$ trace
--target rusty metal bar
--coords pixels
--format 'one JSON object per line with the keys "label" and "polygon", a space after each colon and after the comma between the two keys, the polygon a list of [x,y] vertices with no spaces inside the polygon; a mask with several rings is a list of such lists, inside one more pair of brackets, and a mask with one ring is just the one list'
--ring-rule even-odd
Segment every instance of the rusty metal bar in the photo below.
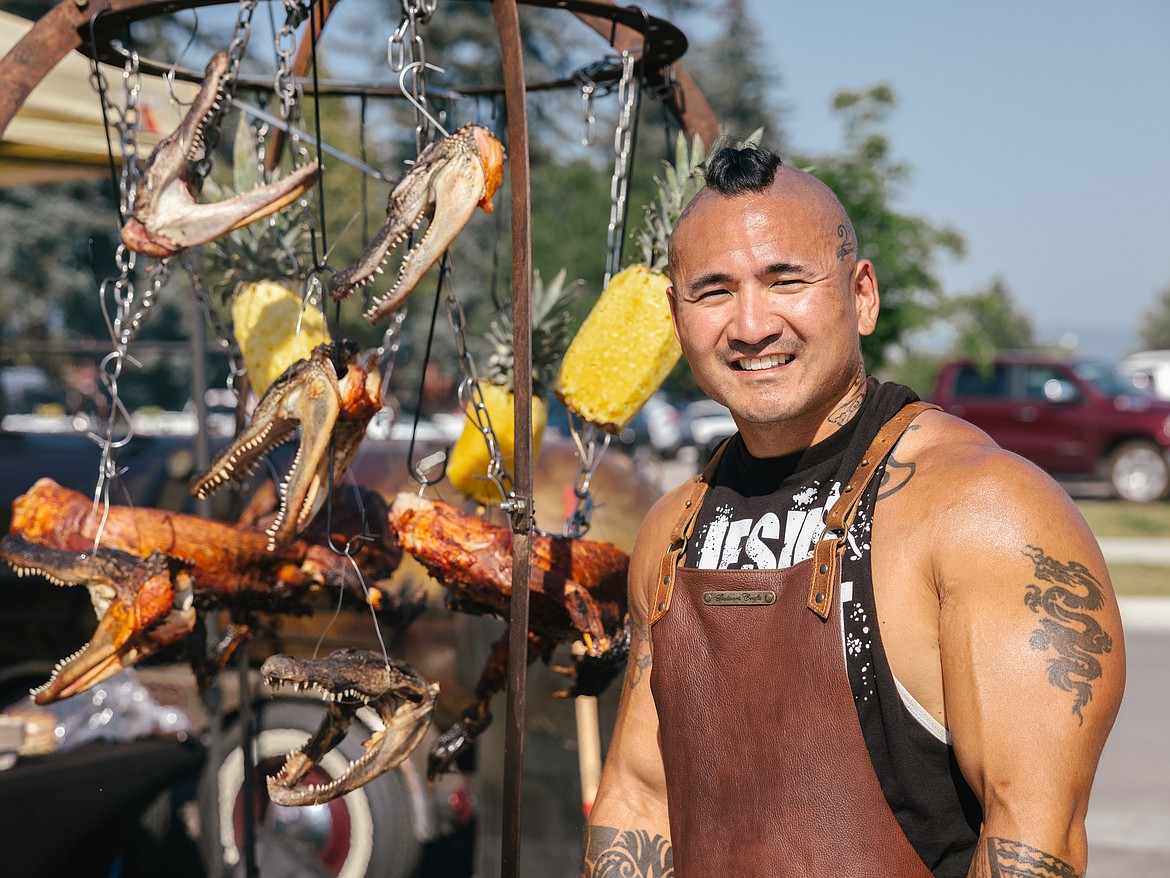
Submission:
{"label": "rusty metal bar", "polygon": [[[719,124],[717,116],[695,81],[677,62],[669,66],[676,86],[676,91],[664,99],[666,106],[679,122],[688,137],[699,134],[708,148],[719,136]],[[593,29],[620,51],[641,49],[645,36],[635,29],[618,22],[616,18],[592,15],[573,9],[574,15]],[[598,6],[619,6],[612,0],[593,0]]]}
{"label": "rusty metal bar", "polygon": [[501,878],[516,878],[520,873],[522,777],[528,653],[530,545],[532,531],[531,336],[530,280],[531,276],[530,191],[526,92],[517,0],[492,0],[492,10],[499,35],[504,71],[511,195],[514,363],[514,487],[516,498],[512,511],[513,543],[513,570],[509,620],[509,640],[501,863]]}

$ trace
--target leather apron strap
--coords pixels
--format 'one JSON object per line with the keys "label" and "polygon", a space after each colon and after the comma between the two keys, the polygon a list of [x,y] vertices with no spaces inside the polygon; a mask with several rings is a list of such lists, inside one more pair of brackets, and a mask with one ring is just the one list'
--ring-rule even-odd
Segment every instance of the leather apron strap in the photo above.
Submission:
{"label": "leather apron strap", "polygon": [[[881,463],[908,427],[923,411],[940,408],[929,403],[918,401],[906,405],[880,429],[850,480],[844,487],[838,500],[826,515],[826,534],[836,534],[835,538],[827,536],[818,541],[815,550],[812,580],[808,592],[808,607],[823,620],[827,620],[834,592],[834,580],[846,543],[848,530],[852,523],[862,496]],[[708,487],[713,479],[719,462],[730,440],[719,446],[702,472],[694,478],[692,491],[684,502],[682,513],[671,534],[670,544],[661,562],[650,620],[651,626],[669,610],[676,570],[685,557],[686,548]]]}

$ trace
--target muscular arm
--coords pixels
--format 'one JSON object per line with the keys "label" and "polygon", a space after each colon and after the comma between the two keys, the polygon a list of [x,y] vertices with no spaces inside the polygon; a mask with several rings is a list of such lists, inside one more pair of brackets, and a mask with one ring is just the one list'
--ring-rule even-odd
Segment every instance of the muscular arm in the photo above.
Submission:
{"label": "muscular arm", "polygon": [[[1084,820],[1097,761],[1118,709],[1124,685],[1124,648],[1117,604],[1098,545],[1066,493],[1033,467],[995,448],[950,449],[950,479],[932,480],[930,454],[920,459],[918,502],[935,511],[929,539],[931,572],[939,597],[938,638],[946,719],[959,767],[983,805],[984,821],[969,878],[1075,878],[1084,874],[1088,854]],[[937,491],[949,491],[949,502],[931,494],[931,482]]]}
{"label": "muscular arm", "polygon": [[666,878],[674,875],[667,808],[665,779],[658,739],[658,718],[649,686],[652,660],[648,615],[659,562],[668,544],[668,537],[677,505],[672,494],[666,497],[652,510],[631,554],[629,598],[631,634],[631,649],[615,726],[598,790],[585,833],[582,878],[614,878],[632,876],[643,878]]}

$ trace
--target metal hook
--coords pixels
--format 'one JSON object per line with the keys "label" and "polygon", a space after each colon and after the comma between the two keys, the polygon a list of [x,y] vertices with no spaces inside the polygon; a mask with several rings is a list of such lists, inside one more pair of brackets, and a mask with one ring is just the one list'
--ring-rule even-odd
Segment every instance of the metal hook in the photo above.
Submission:
{"label": "metal hook", "polygon": [[404,81],[407,73],[420,67],[444,74],[445,69],[426,62],[415,61],[405,65],[399,75],[399,85],[403,95],[410,103],[446,137],[450,136],[448,131],[431,114],[424,104],[418,101],[413,94],[406,89]]}
{"label": "metal hook", "polygon": [[185,103],[176,96],[174,86],[177,70],[180,64],[188,51],[194,44],[200,25],[200,21],[197,9],[191,9],[194,19],[194,25],[189,38],[187,42],[163,77],[171,101],[180,107],[190,106],[193,102]]}

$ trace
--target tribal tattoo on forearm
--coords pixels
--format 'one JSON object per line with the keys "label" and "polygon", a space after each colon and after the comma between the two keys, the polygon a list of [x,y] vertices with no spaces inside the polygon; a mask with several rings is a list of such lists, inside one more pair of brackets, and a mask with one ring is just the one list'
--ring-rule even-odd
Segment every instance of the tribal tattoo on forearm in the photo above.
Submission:
{"label": "tribal tattoo on forearm", "polygon": [[1084,873],[1079,873],[1066,862],[1053,855],[1021,842],[995,837],[988,837],[977,848],[976,855],[968,874],[968,878],[1084,878]]}
{"label": "tribal tattoo on forearm", "polygon": [[1102,665],[1097,656],[1113,651],[1113,639],[1090,613],[1102,609],[1105,599],[1100,583],[1084,565],[1074,561],[1065,564],[1056,560],[1037,547],[1028,546],[1024,554],[1033,561],[1035,578],[1046,585],[1031,584],[1026,588],[1024,600],[1029,609],[1041,616],[1040,627],[1032,633],[1029,644],[1036,651],[1055,650],[1059,655],[1048,659],[1048,679],[1053,686],[1074,694],[1073,712],[1083,725],[1084,719],[1082,709],[1092,698],[1091,682],[1102,676]]}
{"label": "tribal tattoo on forearm", "polygon": [[662,835],[652,835],[646,830],[619,830],[613,827],[597,826],[588,826],[585,833],[584,858],[580,878],[674,878],[672,843]]}
{"label": "tribal tattoo on forearm", "polygon": [[866,395],[866,378],[864,367],[859,365],[853,377],[850,388],[846,396],[834,410],[827,416],[827,421],[841,427],[850,421],[858,411]]}

